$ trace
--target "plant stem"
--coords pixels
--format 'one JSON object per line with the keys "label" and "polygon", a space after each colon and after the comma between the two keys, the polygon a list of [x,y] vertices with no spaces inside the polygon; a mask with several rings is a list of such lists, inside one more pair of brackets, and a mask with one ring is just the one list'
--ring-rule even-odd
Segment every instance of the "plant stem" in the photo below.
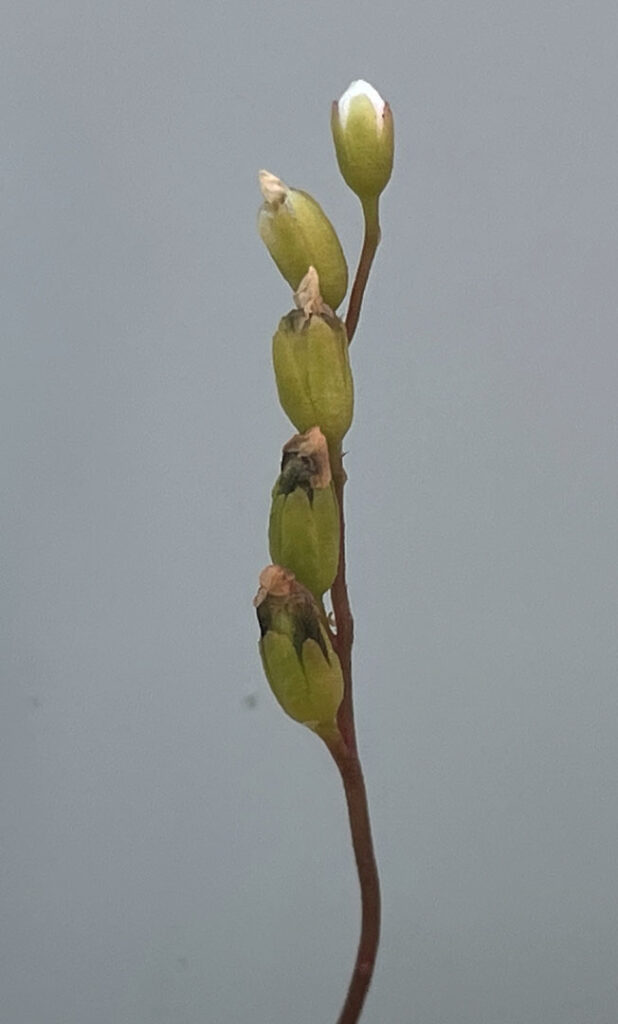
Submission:
{"label": "plant stem", "polygon": [[380,926],[380,896],[379,879],[373,847],[366,791],[361,765],[358,755],[348,749],[340,736],[326,741],[341,775],[347,804],[352,840],[361,893],[361,930],[354,969],[344,1004],[336,1024],[356,1024],[360,1017],[373,974],[378,949]]}
{"label": "plant stem", "polygon": [[337,576],[331,591],[336,627],[333,642],[341,663],[344,682],[344,694],[338,715],[339,732],[323,737],[340,772],[345,792],[352,840],[361,894],[361,931],[355,965],[345,1002],[338,1019],[338,1024],[357,1024],[372,978],[378,948],[380,927],[380,891],[378,871],[374,853],[366,792],[361,765],[357,751],[353,709],[351,656],[353,637],[353,623],[346,582],[344,493],[346,475],[343,468],[342,453],[340,448],[331,459],[340,517],[340,555]]}
{"label": "plant stem", "polygon": [[356,753],[356,743],[352,694],[352,665],[351,660],[354,631],[354,626],[347,589],[346,568],[344,489],[347,477],[343,465],[343,454],[340,446],[335,454],[330,456],[335,490],[339,511],[340,541],[338,569],[331,591],[331,597],[336,626],[336,634],[331,638],[341,664],[344,682],[344,694],[338,715],[338,724],[345,743],[350,752]]}
{"label": "plant stem", "polygon": [[[341,663],[344,685],[344,694],[337,718],[338,730],[323,733],[323,738],[339,770],[343,783],[361,895],[361,930],[354,969],[346,997],[337,1024],[357,1024],[371,983],[378,949],[380,929],[380,888],[378,871],[374,853],[365,783],[356,743],[352,689],[352,652],[354,626],[347,589],[346,571],[344,492],[347,477],[343,465],[343,453],[340,445],[329,453],[339,511],[340,541],[338,571],[331,590],[331,596],[336,628],[331,640]],[[346,329],[349,343],[354,335],[370,270],[380,239],[378,197],[362,202],[365,226],[363,243],[346,318]]]}
{"label": "plant stem", "polygon": [[379,211],[379,201],[377,196],[372,199],[361,201],[364,215],[364,238],[355,279],[352,289],[346,319],[346,328],[349,342],[351,342],[357,326],[364,293],[372,263],[380,240]]}

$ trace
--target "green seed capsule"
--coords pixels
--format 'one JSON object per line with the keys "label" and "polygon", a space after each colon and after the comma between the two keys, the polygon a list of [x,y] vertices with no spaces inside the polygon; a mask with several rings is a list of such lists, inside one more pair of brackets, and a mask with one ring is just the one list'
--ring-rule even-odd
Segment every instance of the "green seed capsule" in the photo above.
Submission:
{"label": "green seed capsule", "polygon": [[319,273],[324,301],[334,310],[341,304],[347,290],[348,272],[344,254],[336,232],[323,210],[313,198],[305,192],[291,188],[267,171],[260,171],[260,186],[265,200],[258,214],[258,229],[261,237],[278,268],[293,290],[297,289],[309,266],[314,266]]}
{"label": "green seed capsule", "polygon": [[319,599],[332,586],[338,567],[340,530],[338,505],[331,476],[326,439],[318,427],[314,427],[305,433],[297,435],[284,445],[280,475],[273,489],[269,525],[270,556],[274,562],[292,571],[298,580]]}
{"label": "green seed capsule", "polygon": [[[339,443],[351,425],[353,413],[353,384],[348,351],[348,342],[344,324],[321,303],[317,298],[303,303],[304,309],[293,311],[281,320],[273,339],[273,360],[279,399],[284,410],[299,432],[304,432],[316,424],[325,436],[330,447]],[[305,282],[301,282],[300,295]],[[310,312],[313,308],[322,312]]]}
{"label": "green seed capsule", "polygon": [[275,697],[285,712],[295,720],[318,732],[336,727],[336,717],[343,695],[343,679],[339,660],[332,647],[320,608],[311,593],[297,581],[292,573],[277,565],[270,565],[260,574],[260,586],[254,602],[260,627],[261,636],[259,647],[265,674]]}

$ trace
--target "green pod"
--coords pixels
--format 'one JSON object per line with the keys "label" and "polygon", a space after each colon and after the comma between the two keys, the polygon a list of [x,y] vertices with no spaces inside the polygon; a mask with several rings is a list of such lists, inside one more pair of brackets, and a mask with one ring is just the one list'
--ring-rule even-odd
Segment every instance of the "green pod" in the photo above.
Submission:
{"label": "green pod", "polygon": [[330,641],[320,609],[310,592],[282,567],[272,565],[266,568],[260,576],[260,586],[255,602],[261,635],[259,646],[264,671],[275,698],[286,713],[295,720],[320,733],[336,726],[336,717],[343,695],[343,678],[340,663]]}
{"label": "green pod", "polygon": [[306,192],[290,188],[269,172],[261,171],[260,184],[265,200],[258,214],[258,227],[259,233],[276,265],[293,290],[297,289],[310,266],[314,266],[319,274],[323,300],[334,310],[340,305],[346,293],[348,281],[348,269],[340,242],[332,224],[318,203]]}
{"label": "green pod", "polygon": [[306,316],[302,310],[294,310],[281,320],[273,339],[273,361],[280,404],[298,431],[303,432],[318,424],[330,447],[338,444],[349,429],[353,415],[353,384],[348,351],[348,342],[344,324],[337,317],[325,312]]}
{"label": "green pod", "polygon": [[269,524],[269,538],[270,554],[273,561],[293,572],[299,582],[308,588],[318,600],[332,585],[338,568],[340,532],[338,504],[330,472],[326,441],[319,428],[314,428],[306,433],[293,438],[284,446],[281,473],[273,488]]}

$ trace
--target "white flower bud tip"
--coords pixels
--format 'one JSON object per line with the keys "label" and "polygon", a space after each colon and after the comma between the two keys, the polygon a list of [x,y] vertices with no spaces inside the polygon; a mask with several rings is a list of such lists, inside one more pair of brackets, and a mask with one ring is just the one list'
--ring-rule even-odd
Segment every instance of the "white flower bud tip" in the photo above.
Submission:
{"label": "white flower bud tip", "polygon": [[374,108],[376,115],[376,123],[378,132],[381,132],[383,127],[383,117],[386,104],[376,89],[370,84],[363,80],[357,80],[351,83],[338,102],[338,111],[341,124],[344,129],[347,121],[352,101],[358,97],[363,96],[370,100]]}

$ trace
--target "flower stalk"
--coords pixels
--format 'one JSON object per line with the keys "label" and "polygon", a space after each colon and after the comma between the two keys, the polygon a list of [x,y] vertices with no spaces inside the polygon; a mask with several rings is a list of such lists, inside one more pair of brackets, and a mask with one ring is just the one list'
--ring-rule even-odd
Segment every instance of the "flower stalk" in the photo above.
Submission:
{"label": "flower stalk", "polygon": [[364,221],[364,238],[356,274],[351,293],[346,319],[346,328],[349,344],[352,340],[357,327],[362,303],[371,268],[377,251],[381,236],[379,220],[379,200],[377,196],[362,201]]}
{"label": "flower stalk", "polygon": [[350,828],[361,895],[361,928],[355,963],[347,994],[337,1024],[355,1024],[359,1019],[372,978],[376,960],[380,933],[381,907],[379,876],[374,852],[367,797],[361,763],[356,751],[351,751],[341,738],[334,737],[327,745],[341,776],[347,805]]}
{"label": "flower stalk", "polygon": [[[355,731],[352,679],[354,625],[346,581],[344,439],[353,419],[353,388],[348,349],[357,327],[369,275],[380,239],[379,198],[391,175],[393,159],[393,122],[390,108],[368,82],[354,82],[333,107],[331,126],[341,176],[360,199],[364,220],[364,240],[344,322],[335,313],[347,289],[347,264],[334,228],[312,196],[287,186],[268,172],[261,172],[260,181],[264,202],[259,215],[259,232],[278,268],[294,290],[295,309],[282,318],[273,339],[273,362],[280,403],[299,433],[284,445],[281,472],[273,490],[268,536],[273,563],[262,572],[255,603],[260,629],[260,652],[267,679],[279,704],[289,716],[313,730],[325,743],[342,779],[361,896],[361,930],[354,968],[337,1024],[358,1024],[375,967],[380,931],[380,890],[366,791]],[[329,587],[333,616],[327,616],[322,600]]]}

